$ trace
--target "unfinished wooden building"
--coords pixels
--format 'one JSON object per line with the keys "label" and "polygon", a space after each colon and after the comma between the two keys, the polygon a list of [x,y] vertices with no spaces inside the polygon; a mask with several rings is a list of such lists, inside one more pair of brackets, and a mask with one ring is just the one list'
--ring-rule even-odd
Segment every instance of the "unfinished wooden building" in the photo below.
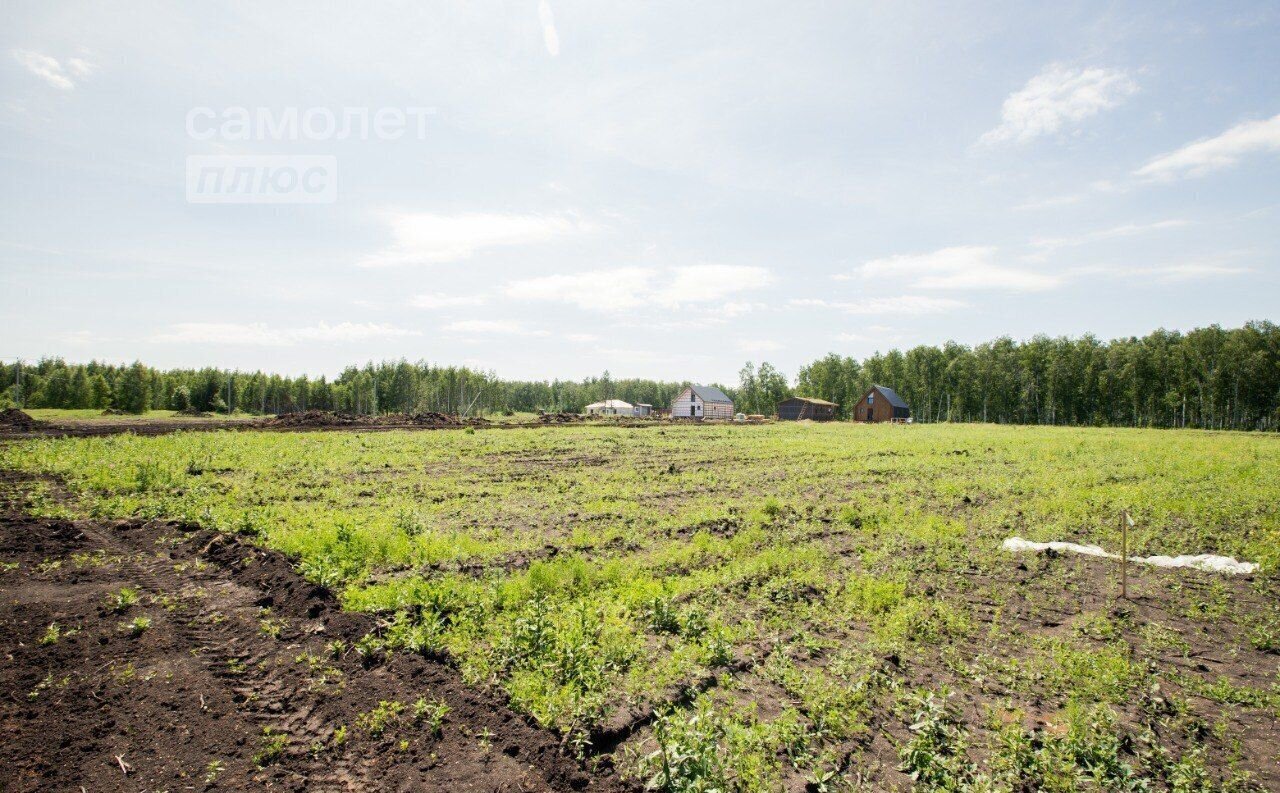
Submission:
{"label": "unfinished wooden building", "polygon": [[905,422],[910,419],[911,414],[908,404],[891,388],[877,385],[871,387],[854,408],[852,415],[853,421],[870,422]]}
{"label": "unfinished wooden building", "polygon": [[711,386],[693,385],[682,390],[672,402],[671,419],[713,419],[732,420],[734,416],[733,401],[719,389]]}
{"label": "unfinished wooden building", "polygon": [[814,398],[796,396],[780,401],[777,406],[777,419],[782,420],[803,420],[826,421],[835,420],[837,407],[836,403]]}

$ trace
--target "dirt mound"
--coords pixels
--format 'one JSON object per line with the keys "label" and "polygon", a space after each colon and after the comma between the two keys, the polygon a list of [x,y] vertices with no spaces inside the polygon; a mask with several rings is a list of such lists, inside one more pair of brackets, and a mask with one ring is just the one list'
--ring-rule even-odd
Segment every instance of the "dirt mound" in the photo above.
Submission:
{"label": "dirt mound", "polygon": [[373,416],[318,410],[308,410],[303,412],[283,414],[265,420],[262,426],[288,428],[380,427],[451,427],[468,426],[486,422],[482,419],[464,419],[439,412],[401,413],[391,413]]}
{"label": "dirt mound", "polygon": [[187,408],[174,411],[174,417],[189,417],[202,418],[211,417],[213,414],[202,411],[194,407],[189,407]]}
{"label": "dirt mound", "polygon": [[15,408],[8,408],[0,411],[0,429],[24,431],[31,430],[41,427],[45,423],[36,420],[22,410]]}
{"label": "dirt mound", "polygon": [[279,427],[314,427],[318,428],[351,426],[363,423],[367,417],[352,414],[318,410],[309,410],[300,412],[282,414],[271,418],[266,419],[262,422],[264,426]]}
{"label": "dirt mound", "polygon": [[538,420],[540,423],[551,424],[557,424],[577,422],[581,422],[585,420],[584,416],[576,413],[563,412],[549,413],[544,412],[539,415]]}
{"label": "dirt mound", "polygon": [[105,416],[123,416],[128,415],[126,411],[120,409],[112,408],[107,408],[102,411],[100,415]]}
{"label": "dirt mound", "polygon": [[379,416],[373,419],[374,424],[384,426],[398,426],[402,425],[446,427],[451,426],[460,426],[463,422],[457,417],[437,412],[423,412],[410,414],[396,413]]}

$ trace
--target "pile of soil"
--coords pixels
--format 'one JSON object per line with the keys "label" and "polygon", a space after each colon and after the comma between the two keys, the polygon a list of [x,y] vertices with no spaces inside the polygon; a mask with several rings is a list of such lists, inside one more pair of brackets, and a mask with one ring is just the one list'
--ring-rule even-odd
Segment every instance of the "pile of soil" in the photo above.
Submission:
{"label": "pile of soil", "polygon": [[107,408],[102,411],[101,416],[123,416],[128,415],[124,410],[113,408]]}
{"label": "pile of soil", "polygon": [[44,422],[38,421],[20,409],[14,408],[8,408],[0,411],[0,429],[15,431],[28,431],[36,429],[44,425]]}
{"label": "pile of soil", "polygon": [[284,414],[263,420],[260,426],[274,428],[358,428],[362,427],[381,428],[407,427],[430,428],[448,428],[487,425],[488,421],[482,418],[465,418],[432,411],[416,413],[390,413],[372,416],[317,410]]}
{"label": "pile of soil", "polygon": [[343,427],[357,425],[365,422],[368,417],[351,414],[319,410],[309,410],[305,411],[283,414],[263,420],[262,425],[272,427],[313,427],[317,428],[332,427]]}
{"label": "pile of soil", "polygon": [[212,416],[212,414],[207,412],[202,411],[195,407],[192,406],[184,409],[174,411],[174,416],[203,418]]}
{"label": "pile of soil", "polygon": [[575,422],[581,422],[585,420],[584,416],[579,414],[566,412],[548,413],[544,412],[539,415],[538,421],[545,424],[559,424]]}
{"label": "pile of soil", "polygon": [[437,412],[424,412],[420,413],[405,414],[399,413],[387,414],[373,418],[373,423],[385,426],[397,426],[402,425],[446,427],[451,426],[460,426],[463,422],[457,417]]}

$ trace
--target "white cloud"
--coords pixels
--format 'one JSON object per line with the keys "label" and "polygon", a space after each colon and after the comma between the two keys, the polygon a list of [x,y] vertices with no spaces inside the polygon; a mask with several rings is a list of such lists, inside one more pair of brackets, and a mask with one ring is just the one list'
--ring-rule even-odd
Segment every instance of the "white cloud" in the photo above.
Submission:
{"label": "white cloud", "polygon": [[80,58],[69,58],[65,67],[55,58],[30,50],[21,49],[13,51],[13,56],[28,71],[59,90],[72,90],[76,85],[72,77],[79,79],[89,76],[97,68],[92,64]]}
{"label": "white cloud", "polygon": [[1097,231],[1084,233],[1074,237],[1038,238],[1032,238],[1031,244],[1038,247],[1052,249],[1072,245],[1077,245],[1098,240],[1133,236],[1151,232],[1181,227],[1189,225],[1190,221],[1183,219],[1167,219],[1165,220],[1142,224],[1125,224]]}
{"label": "white cloud", "polygon": [[765,287],[772,282],[772,276],[768,270],[761,267],[710,264],[671,268],[674,272],[663,277],[667,284],[659,293],[659,299],[671,306],[687,303],[708,302],[725,298],[738,292]]}
{"label": "white cloud", "polygon": [[549,54],[553,57],[559,56],[560,44],[557,30],[555,24],[553,12],[548,0],[540,0],[538,8],[539,20],[543,30],[544,44]]}
{"label": "white cloud", "polygon": [[562,337],[566,340],[577,343],[588,343],[597,341],[599,338],[596,334],[582,333],[571,333]]}
{"label": "white cloud", "polygon": [[866,278],[887,277],[899,281],[906,281],[916,288],[947,290],[1030,291],[1050,289],[1062,282],[1059,276],[1011,267],[996,262],[996,248],[987,246],[954,246],[929,253],[897,255],[871,260],[859,266],[853,275],[837,275],[836,280],[862,280]]}
{"label": "white cloud", "polygon": [[655,280],[660,278],[660,273],[637,267],[624,267],[610,270],[599,270],[571,275],[559,274],[516,280],[508,283],[504,289],[507,296],[517,299],[548,302],[565,302],[581,308],[608,311],[634,309],[643,306]]}
{"label": "white cloud", "polygon": [[545,336],[549,334],[545,331],[528,329],[519,323],[507,320],[480,320],[462,320],[449,323],[443,326],[442,330],[447,333],[459,335],[502,335]]}
{"label": "white cloud", "polygon": [[1034,77],[1021,89],[1010,95],[1003,103],[1001,124],[983,135],[979,144],[1026,143],[1038,137],[1057,133],[1065,127],[1073,127],[1104,110],[1117,106],[1137,91],[1137,83],[1123,71],[1098,67],[1075,69],[1052,63]]}
{"label": "white cloud", "polygon": [[384,323],[356,323],[344,322],[333,325],[323,322],[313,326],[293,328],[274,328],[264,323],[180,323],[171,325],[167,331],[154,337],[154,341],[168,343],[208,343],[261,346],[292,346],[300,342],[348,342],[422,335],[417,331],[398,328]]}
{"label": "white cloud", "polygon": [[[736,265],[703,264],[680,267],[655,268],[625,267],[574,274],[560,274],[512,281],[503,289],[509,297],[526,300],[565,302],[583,309],[606,311],[622,311],[653,307],[670,309],[686,305],[710,303],[725,299],[739,292],[761,288],[772,283],[772,275],[766,268]],[[727,302],[724,307],[726,316],[735,316],[745,311],[743,303]]]}
{"label": "white cloud", "polygon": [[732,318],[744,315],[767,307],[765,303],[740,301],[730,301],[722,305],[719,309],[719,314],[726,318]]}
{"label": "white cloud", "polygon": [[1066,194],[1038,199],[1033,199],[1014,206],[1014,211],[1031,211],[1055,208],[1076,204],[1086,197],[1082,194]]}
{"label": "white cloud", "polygon": [[1101,276],[1147,282],[1176,283],[1213,278],[1231,277],[1253,272],[1253,268],[1225,263],[1220,259],[1206,259],[1164,264],[1139,266],[1123,265],[1094,265],[1077,268],[1071,272],[1076,276]]}
{"label": "white cloud", "polygon": [[788,302],[791,306],[799,308],[828,308],[859,315],[920,315],[942,313],[965,307],[966,303],[953,299],[914,295],[903,295],[894,297],[865,298],[851,301],[830,301],[823,299],[794,299]]}
{"label": "white cloud", "polygon": [[409,305],[416,308],[429,309],[456,307],[470,307],[482,305],[487,301],[483,295],[448,295],[438,292],[417,295],[410,299]]}
{"label": "white cloud", "polygon": [[75,76],[79,78],[83,78],[88,76],[95,72],[97,68],[94,64],[80,58],[73,57],[66,60],[67,69]]}
{"label": "white cloud", "polygon": [[429,213],[392,213],[387,216],[394,242],[389,247],[364,257],[356,263],[359,267],[372,268],[439,263],[463,260],[471,257],[478,251],[493,247],[537,244],[588,231],[590,227],[576,219],[564,216],[475,213],[448,215]]}
{"label": "white cloud", "polygon": [[1136,176],[1155,181],[1171,181],[1175,179],[1201,176],[1210,172],[1238,164],[1243,157],[1252,153],[1280,152],[1280,113],[1269,119],[1249,121],[1237,125],[1214,137],[1200,140],[1153,159],[1135,172]]}
{"label": "white cloud", "polygon": [[775,352],[784,349],[785,345],[775,340],[765,339],[751,340],[741,340],[737,342],[737,349],[742,352],[753,353]]}

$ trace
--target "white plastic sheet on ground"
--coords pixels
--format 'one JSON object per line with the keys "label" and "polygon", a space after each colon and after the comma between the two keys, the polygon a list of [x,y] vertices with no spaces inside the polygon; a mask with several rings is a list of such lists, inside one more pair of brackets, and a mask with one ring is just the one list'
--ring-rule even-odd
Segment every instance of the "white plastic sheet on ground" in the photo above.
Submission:
{"label": "white plastic sheet on ground", "polygon": [[[1191,568],[1228,574],[1250,574],[1257,570],[1258,564],[1238,561],[1234,558],[1208,554],[1195,555],[1134,557],[1129,557],[1130,562],[1168,568]],[[1099,546],[1056,541],[1050,542],[1032,542],[1019,537],[1012,537],[1003,541],[1002,548],[1007,551],[1014,552],[1034,551],[1041,552],[1048,550],[1114,559],[1121,559],[1120,555],[1108,552]]]}

